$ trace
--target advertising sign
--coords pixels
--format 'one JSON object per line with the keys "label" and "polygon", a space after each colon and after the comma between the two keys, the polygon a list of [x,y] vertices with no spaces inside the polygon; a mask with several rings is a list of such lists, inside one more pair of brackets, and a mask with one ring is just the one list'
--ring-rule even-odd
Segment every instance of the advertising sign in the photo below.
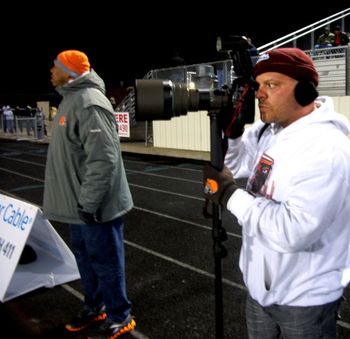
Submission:
{"label": "advertising sign", "polygon": [[118,126],[118,133],[120,137],[130,137],[130,130],[129,113],[127,112],[114,112],[115,116]]}
{"label": "advertising sign", "polygon": [[[68,247],[47,219],[44,219],[41,210],[37,207],[28,203],[0,194],[0,301],[4,302],[11,299],[40,287],[52,287],[70,281],[79,279],[80,277],[74,256]],[[23,264],[20,263],[20,259],[25,246],[29,246],[35,255],[35,259],[30,262]]]}

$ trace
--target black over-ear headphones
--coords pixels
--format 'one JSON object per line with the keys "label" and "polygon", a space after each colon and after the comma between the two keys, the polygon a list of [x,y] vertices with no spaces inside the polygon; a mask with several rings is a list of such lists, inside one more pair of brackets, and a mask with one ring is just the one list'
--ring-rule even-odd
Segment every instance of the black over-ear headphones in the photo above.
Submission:
{"label": "black over-ear headphones", "polygon": [[295,92],[294,93],[296,101],[302,106],[306,106],[312,102],[317,98],[319,94],[314,83],[311,81],[302,80],[297,83],[297,84],[295,88]]}

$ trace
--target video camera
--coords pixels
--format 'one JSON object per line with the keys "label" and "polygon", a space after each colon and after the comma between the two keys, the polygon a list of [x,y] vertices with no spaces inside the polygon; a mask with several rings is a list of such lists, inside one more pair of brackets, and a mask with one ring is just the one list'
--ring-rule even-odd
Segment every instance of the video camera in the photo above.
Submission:
{"label": "video camera", "polygon": [[255,94],[253,74],[253,65],[249,50],[249,44],[246,38],[242,36],[230,36],[225,39],[217,38],[217,52],[226,54],[232,61],[233,70],[234,74],[232,83],[218,88],[212,88],[204,89],[192,88],[183,83],[176,83],[169,80],[151,79],[136,80],[135,85],[135,118],[140,121],[161,120],[169,120],[174,117],[185,115],[189,112],[204,110],[211,112],[219,112],[221,116],[221,121],[224,126],[232,125],[238,118],[244,123],[250,123],[254,122],[255,110]]}

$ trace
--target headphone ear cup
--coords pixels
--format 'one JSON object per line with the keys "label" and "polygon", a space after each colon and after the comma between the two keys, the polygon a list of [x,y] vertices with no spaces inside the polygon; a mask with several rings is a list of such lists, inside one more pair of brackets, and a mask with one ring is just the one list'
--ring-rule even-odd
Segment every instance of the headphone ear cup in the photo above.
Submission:
{"label": "headphone ear cup", "polygon": [[298,82],[295,88],[295,92],[294,93],[296,101],[302,106],[306,106],[312,102],[317,98],[319,94],[313,82],[303,80]]}

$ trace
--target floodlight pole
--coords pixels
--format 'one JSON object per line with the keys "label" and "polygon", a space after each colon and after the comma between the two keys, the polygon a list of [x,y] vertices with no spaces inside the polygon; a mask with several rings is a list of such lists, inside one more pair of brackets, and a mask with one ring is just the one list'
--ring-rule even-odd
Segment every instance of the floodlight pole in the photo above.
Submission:
{"label": "floodlight pole", "polygon": [[[227,237],[226,231],[222,226],[222,210],[220,205],[213,203],[212,204],[213,211],[212,216],[213,219],[212,226],[213,250],[215,266],[215,296],[216,328],[216,339],[224,339],[223,309],[222,275],[222,259],[227,256],[227,251],[221,242],[226,241]],[[210,120],[211,155],[211,165],[220,171],[224,167],[224,161],[222,131],[218,118],[218,112],[209,112]]]}

